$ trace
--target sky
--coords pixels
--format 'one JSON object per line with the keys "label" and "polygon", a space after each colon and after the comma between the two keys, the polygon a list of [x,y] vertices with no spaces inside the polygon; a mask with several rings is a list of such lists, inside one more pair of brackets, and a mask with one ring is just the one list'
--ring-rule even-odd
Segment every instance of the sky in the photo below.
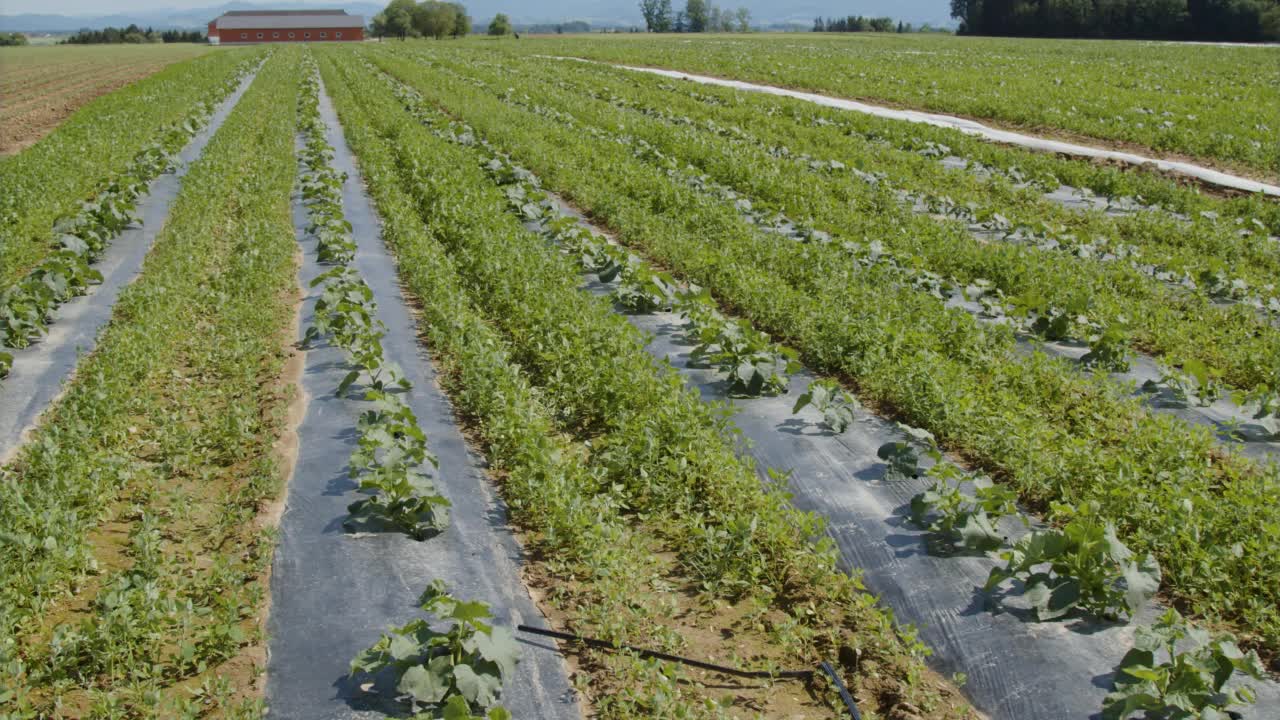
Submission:
{"label": "sky", "polygon": [[[0,0],[0,14],[10,15],[27,13],[38,14],[83,15],[108,15],[118,13],[165,9],[182,10],[209,7],[219,5],[226,0],[13,0]],[[287,0],[270,3],[285,8],[292,3]],[[334,0],[335,7],[341,6],[341,0]],[[249,0],[254,3],[266,0]]]}
{"label": "sky", "polygon": [[[891,15],[912,21],[919,20],[937,21],[947,17],[948,0],[776,0],[714,0],[722,7],[750,6],[757,20],[797,16],[804,17],[846,13]],[[175,12],[220,6],[228,0],[0,0],[0,15],[37,14],[41,15],[100,16],[148,11]],[[600,17],[616,19],[625,17],[640,22],[636,0],[461,0],[481,15],[508,8],[517,17],[540,20],[561,19],[566,11],[573,17],[594,17],[591,10],[599,8]],[[253,5],[285,8],[303,1],[312,7],[320,6],[343,7],[342,0],[248,0]],[[387,0],[365,0],[381,6]],[[683,0],[673,0],[674,5],[683,5]]]}

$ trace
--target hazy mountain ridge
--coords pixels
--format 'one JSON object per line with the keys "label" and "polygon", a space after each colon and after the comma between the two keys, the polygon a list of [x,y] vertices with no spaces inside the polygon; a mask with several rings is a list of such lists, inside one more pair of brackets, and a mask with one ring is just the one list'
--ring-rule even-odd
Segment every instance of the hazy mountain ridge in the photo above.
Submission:
{"label": "hazy mountain ridge", "polygon": [[[229,10],[274,8],[296,9],[341,7],[351,13],[371,17],[385,6],[385,2],[287,2],[272,3],[233,2],[195,9],[166,9],[97,15],[21,14],[0,16],[0,32],[73,32],[84,28],[121,27],[131,24],[158,29],[183,29],[202,28],[212,19]],[[936,25],[948,22],[948,7],[945,0],[865,0],[855,3],[826,0],[812,0],[783,4],[761,0],[725,0],[716,4],[726,7],[748,7],[755,23],[796,22],[808,24],[816,17],[855,15],[886,16],[915,23],[930,22]],[[597,26],[643,26],[637,3],[633,0],[543,0],[521,3],[504,0],[464,1],[474,19],[486,20],[499,12],[505,12],[517,23],[552,22],[585,20]],[[672,0],[678,10],[683,0]]]}

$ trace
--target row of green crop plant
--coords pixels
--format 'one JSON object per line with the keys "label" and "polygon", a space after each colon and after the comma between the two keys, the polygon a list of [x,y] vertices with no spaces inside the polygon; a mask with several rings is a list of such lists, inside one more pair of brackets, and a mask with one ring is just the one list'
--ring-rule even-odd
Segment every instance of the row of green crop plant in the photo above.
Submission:
{"label": "row of green crop plant", "polygon": [[[1091,316],[1081,301],[1069,306],[1056,305],[1037,291],[1009,298],[982,277],[969,282],[919,268],[913,257],[893,255],[878,241],[870,242],[863,251],[856,251],[854,245],[847,241],[840,243],[842,249],[856,254],[859,262],[883,263],[904,275],[904,281],[991,320],[1010,324],[1029,336],[1058,341],[1075,339],[1090,345],[1090,351],[1084,358],[1086,366],[1113,371],[1127,369],[1132,330],[1128,315],[1119,315],[1110,321]],[[1229,391],[1231,399],[1242,407],[1241,414],[1251,416],[1254,423],[1274,436],[1280,427],[1280,362],[1268,360],[1268,354],[1250,353],[1257,374],[1252,385],[1234,392],[1223,382],[1224,371],[1197,357],[1159,357],[1162,379],[1143,388],[1150,391],[1171,390],[1187,404],[1209,405]],[[805,242],[832,243],[831,235],[779,213],[754,204],[735,190],[696,173],[647,142],[629,134],[613,134],[596,126],[586,126],[584,130],[604,139],[629,145],[638,158],[659,162],[674,179],[733,203],[735,208],[757,227]],[[578,122],[572,115],[507,90],[502,98],[550,119],[566,123]],[[491,87],[479,78],[461,76],[480,87]],[[688,147],[677,141],[667,145],[677,151]],[[1135,265],[1146,275],[1151,266]],[[437,65],[440,72],[454,72]]]}
{"label": "row of green crop plant", "polygon": [[[1189,216],[1131,202],[1117,204],[1126,210],[1119,219],[1100,211],[1083,213],[1042,197],[1044,192],[1058,190],[1057,180],[1032,182],[1016,171],[1001,173],[994,167],[968,161],[962,171],[938,161],[940,155],[956,161],[949,146],[918,138],[912,149],[900,150],[870,141],[831,110],[804,108],[801,102],[715,88],[686,94],[665,79],[594,65],[541,62],[524,63],[522,90],[532,92],[544,79],[577,96],[582,94],[677,125],[703,130],[793,161],[810,172],[851,178],[881,186],[916,211],[962,220],[972,229],[1002,240],[1029,243],[1091,257],[1127,259],[1145,274],[1193,288],[1200,287],[1214,299],[1242,301],[1280,311],[1273,277],[1280,271],[1280,252],[1267,233],[1280,231],[1263,221],[1280,222],[1280,203],[1269,203],[1265,214],[1241,213],[1242,206],[1213,201]],[[503,69],[508,78],[522,66],[514,63]],[[482,67],[493,64],[471,57],[470,63]],[[923,134],[925,127],[898,123]]]}
{"label": "row of green crop plant", "polygon": [[[1160,569],[1153,556],[1138,557],[1118,538],[1114,525],[1098,519],[1096,502],[1079,509],[1063,506],[1054,508],[1064,527],[1036,530],[1010,546],[995,528],[1001,517],[1018,514],[1013,491],[958,469],[932,447],[934,488],[911,501],[915,521],[953,543],[994,553],[1006,566],[994,568],[985,589],[999,588],[1010,579],[1019,580],[1041,620],[1056,620],[1080,610],[1105,618],[1135,615],[1155,593],[1160,583]],[[486,173],[503,191],[509,211],[559,247],[602,283],[617,281],[611,297],[624,312],[643,313],[679,306],[699,346],[691,354],[718,360],[731,394],[756,395],[785,391],[791,370],[786,354],[769,348],[767,338],[750,357],[740,352],[748,340],[759,335],[747,322],[733,322],[717,310],[709,294],[694,288],[679,288],[675,280],[586,228],[542,192],[537,175],[513,163],[464,123],[451,123],[410,88],[397,84],[392,90],[409,111],[450,142],[482,147]],[[1254,696],[1248,688],[1223,692],[1225,684],[1237,670],[1258,680],[1264,675],[1257,653],[1239,653],[1231,636],[1212,636],[1192,629],[1174,612],[1157,627],[1141,629],[1143,637],[1164,632],[1204,635],[1199,644],[1158,664],[1140,653],[1125,658],[1116,692],[1108,697],[1102,712],[1125,717],[1138,710],[1168,712],[1188,701],[1196,712],[1251,703]],[[816,381],[795,408],[814,403],[836,433],[846,429],[854,400],[828,381]],[[920,457],[912,442],[894,442],[880,449],[893,474],[918,476]],[[977,487],[973,499],[960,492],[966,481]],[[1170,678],[1151,677],[1163,671]]]}
{"label": "row of green crop plant", "polygon": [[[536,89],[536,100],[507,92],[505,78],[492,78],[488,88],[555,121],[572,123],[585,116],[587,131],[607,134],[606,140],[631,145],[635,155],[663,166],[670,174],[717,194],[748,214],[757,225],[795,228],[799,223],[777,215],[777,209],[834,232],[839,240],[876,238],[878,254],[896,255],[899,264],[935,272],[959,288],[987,283],[987,306],[1031,331],[1052,340],[1071,339],[1113,345],[1131,335],[1136,347],[1164,355],[1175,366],[1192,359],[1219,371],[1228,382],[1244,390],[1275,386],[1280,368],[1280,332],[1249,307],[1222,308],[1214,305],[1213,298],[1166,287],[1136,267],[1016,245],[989,246],[972,237],[963,226],[940,227],[929,219],[897,211],[878,189],[852,187],[838,180],[812,176],[808,167],[774,159],[758,149],[737,146],[722,138],[707,138],[613,109],[604,104],[583,102],[581,95],[544,85]],[[611,132],[600,128],[624,127],[626,132]],[[493,77],[473,68],[470,73]],[[732,182],[732,189],[715,181]],[[1113,356],[1121,349],[1107,347]]]}
{"label": "row of green crop plant", "polygon": [[709,289],[727,306],[796,349],[811,368],[848,379],[867,403],[909,424],[930,430],[944,446],[1011,483],[1032,507],[1046,509],[1053,499],[1078,505],[1095,499],[1139,552],[1153,552],[1164,569],[1168,592],[1199,614],[1231,623],[1246,641],[1274,648],[1280,633],[1275,600],[1280,568],[1267,548],[1276,545],[1277,472],[1223,452],[1209,433],[1165,416],[1153,416],[1108,379],[1081,374],[1073,365],[1037,353],[1021,357],[1008,328],[983,326],[962,310],[948,309],[878,265],[863,266],[816,246],[757,231],[733,208],[673,182],[660,169],[634,159],[628,148],[547,121],[444,74],[423,75],[414,63],[378,53],[374,60],[431,101],[448,108],[615,232],[623,243],[683,278]]}
{"label": "row of green crop plant", "polygon": [[[1008,324],[1029,336],[1058,341],[1077,338],[1091,345],[1083,360],[1086,367],[1110,371],[1127,370],[1131,343],[1129,322],[1125,316],[1105,324],[1083,312],[1088,308],[1055,306],[1039,295],[1009,299],[983,278],[967,283],[920,268],[913,258],[889,253],[881,242],[875,240],[863,246],[843,240],[838,247],[851,255],[861,264],[878,264],[900,275],[901,281],[986,319]],[[754,226],[805,243],[833,244],[833,236],[780,213],[759,207],[731,188],[700,175],[641,138],[611,132],[590,124],[581,129],[599,139],[628,146],[637,158],[656,163],[674,180],[728,202]],[[1223,372],[1194,357],[1183,360],[1180,367],[1169,356],[1158,359],[1162,374],[1160,381],[1149,381],[1143,389],[1148,392],[1170,391],[1184,404],[1210,405],[1230,390],[1223,382]],[[1261,380],[1247,390],[1232,392],[1229,397],[1240,406],[1242,416],[1250,415],[1257,426],[1274,436],[1280,429],[1280,363],[1260,362],[1258,369]],[[579,122],[572,114],[538,103],[530,97],[501,93],[503,99],[556,122],[571,124]],[[462,75],[436,64],[437,69],[492,92],[492,86],[478,78]]]}
{"label": "row of green crop plant", "polygon": [[[359,490],[372,496],[353,503],[345,525],[349,530],[394,528],[422,541],[447,529],[449,501],[439,493],[422,468],[428,464],[439,467],[417,419],[404,397],[413,386],[400,368],[384,357],[381,342],[387,330],[378,317],[373,293],[353,265],[358,248],[343,210],[343,184],[347,177],[333,167],[334,151],[327,141],[327,126],[320,113],[321,80],[313,56],[308,52],[303,61],[297,120],[302,137],[300,190],[309,218],[308,233],[316,239],[318,261],[333,267],[315,279],[311,286],[325,286],[316,304],[314,321],[304,335],[304,346],[326,338],[346,352],[353,368],[338,385],[337,394],[344,395],[353,387],[364,387],[364,399],[373,406],[357,420],[357,444],[349,463],[349,476],[359,480]],[[394,676],[397,696],[407,698],[410,710],[440,711],[444,717],[469,720],[477,709],[489,720],[510,720],[510,714],[498,704],[504,679],[510,675],[519,655],[511,629],[492,625],[487,604],[456,599],[438,579],[422,593],[421,609],[453,624],[448,630],[437,630],[419,618],[389,631],[352,661],[351,677],[388,671]]]}
{"label": "row of green crop plant", "polygon": [[209,110],[207,106],[230,93],[252,56],[262,56],[260,51],[238,50],[230,52],[209,53],[171,66],[143,80],[87,104],[39,143],[13,156],[0,159],[4,190],[0,195],[0,290],[11,286],[58,245],[58,233],[53,229],[59,219],[76,215],[83,200],[94,197],[117,182],[127,185],[133,182],[129,162],[158,144],[166,155],[178,151],[186,142],[172,133]]}
{"label": "row of green crop plant", "polygon": [[[577,630],[614,640],[678,650],[684,640],[669,623],[687,584],[696,593],[745,607],[751,622],[734,627],[735,632],[768,637],[772,667],[816,660],[847,644],[893,685],[896,698],[859,683],[856,692],[887,710],[907,701],[937,714],[956,702],[923,674],[916,645],[900,640],[890,620],[854,580],[836,570],[829,542],[811,544],[822,532],[814,517],[789,509],[780,493],[763,486],[749,465],[734,455],[724,416],[686,389],[672,370],[653,363],[638,332],[602,302],[580,292],[575,268],[506,209],[505,195],[488,180],[480,164],[493,158],[457,145],[468,142],[465,128],[426,128],[410,117],[370,71],[339,49],[325,52],[325,78],[369,182],[406,284],[421,304],[424,323],[454,402],[475,424],[516,522],[529,531],[530,557],[556,558],[546,566],[561,587],[551,597]],[[715,716],[718,704],[667,678],[672,669],[648,673],[646,664],[627,657],[589,661],[588,691],[603,716]],[[703,622],[722,622],[713,610]],[[448,141],[435,133],[459,135]]]}
{"label": "row of green crop plant", "polygon": [[[1108,165],[998,144],[947,128],[911,123],[832,108],[796,99],[678,81],[601,64],[568,63],[593,90],[602,76],[635,87],[658,88],[676,96],[671,108],[692,109],[691,117],[699,116],[712,104],[726,121],[718,130],[741,134],[759,114],[789,118],[805,136],[818,133],[814,152],[829,150],[838,136],[847,136],[865,153],[910,153],[932,160],[926,167],[937,165],[952,166],[980,179],[997,181],[994,187],[1012,187],[1004,192],[1028,189],[1050,194],[1065,187],[1098,197],[1102,205],[1116,211],[1154,210],[1184,219],[1227,219],[1239,222],[1252,232],[1258,223],[1274,232],[1280,231],[1280,209],[1273,200],[1261,194],[1223,195],[1202,192],[1199,186],[1138,167]],[[940,190],[959,192],[968,190],[962,175],[946,174],[932,178]],[[781,142],[777,144],[779,153],[803,154]],[[1031,194],[1025,201],[1043,202]]]}
{"label": "row of green crop plant", "polygon": [[278,493],[281,482],[275,445],[283,429],[289,393],[279,382],[287,353],[296,289],[290,193],[294,185],[295,96],[300,72],[295,51],[273,54],[190,171],[138,279],[123,292],[94,352],[82,360],[75,378],[13,461],[0,470],[0,546],[0,699],[8,718],[55,717],[72,709],[97,717],[251,717],[260,713],[251,688],[256,680],[244,648],[261,640],[257,621],[267,592],[263,579],[274,543],[257,521],[262,506]]}
{"label": "row of green crop plant", "polygon": [[[610,297],[625,312],[642,313],[679,308],[688,325],[687,334],[700,342],[690,354],[696,361],[730,359],[716,363],[725,377],[730,394],[746,397],[784,393],[796,368],[785,349],[770,346],[765,335],[754,357],[742,358],[740,347],[761,334],[744,321],[733,322],[717,309],[716,303],[704,289],[682,287],[667,274],[654,270],[643,260],[590,231],[545,196],[537,176],[494,149],[463,122],[456,124],[463,132],[437,133],[446,139],[470,137],[487,152],[497,152],[483,166],[506,197],[508,209],[579,261],[580,267],[604,284],[618,282]],[[1114,527],[1095,521],[1088,513],[1062,507],[1055,514],[1070,517],[1066,532],[1051,528],[1020,542],[1019,546],[1060,546],[1061,561],[1038,582],[1052,591],[1044,594],[1027,581],[1028,592],[1043,602],[1035,606],[1042,619],[1058,619],[1078,606],[1101,617],[1133,616],[1150,599],[1161,580],[1158,565],[1151,555],[1131,562],[1132,554],[1115,535]],[[945,460],[936,448],[929,449],[935,463],[928,471],[939,480],[934,489],[913,499],[912,508],[917,522],[970,548],[984,550],[1000,549],[1005,540],[994,528],[1002,516],[1017,514],[1016,495],[1009,487],[977,482],[976,504],[962,497],[960,487],[972,478]],[[908,440],[889,443],[878,452],[888,463],[891,477],[917,477],[924,473],[915,444]],[[395,86],[393,91],[410,112],[431,126],[448,120],[410,88]],[[839,390],[820,383],[815,393],[826,393],[827,401],[812,394],[798,402],[796,410],[811,402],[831,408]],[[1104,536],[1111,540],[1110,545],[1045,541],[1045,537]],[[1037,555],[1037,563],[993,572],[993,585],[1022,575],[1044,558]],[[831,422],[831,426],[843,430],[849,423]],[[916,429],[915,434],[928,441],[928,432]],[[941,517],[923,522],[936,511]],[[1077,592],[1063,591],[1067,584]]]}
{"label": "row of green crop plant", "polygon": [[[884,263],[905,274],[906,281],[946,300],[963,287],[967,309],[990,319],[1012,324],[1027,334],[1055,341],[1077,339],[1091,345],[1084,364],[1107,370],[1123,370],[1127,366],[1131,331],[1127,315],[1120,315],[1112,323],[1089,317],[1084,306],[1057,306],[1038,292],[1009,297],[982,277],[969,283],[918,268],[913,260],[887,253],[883,243],[873,242],[858,257],[858,261]],[[1185,404],[1208,405],[1227,394],[1258,426],[1273,437],[1280,433],[1280,364],[1268,354],[1250,354],[1256,373],[1251,386],[1234,392],[1224,381],[1224,371],[1197,357],[1164,356],[1158,360],[1162,375],[1161,380],[1147,383],[1145,391],[1170,391]],[[735,190],[684,167],[647,142],[628,134],[611,134],[597,126],[587,126],[585,131],[630,145],[637,157],[664,163],[672,177],[730,202],[755,225],[806,242],[831,243],[831,236],[805,223],[754,205]],[[1223,297],[1248,293],[1248,284],[1225,276],[1218,258],[1208,258],[1209,269],[1200,271],[1206,302],[1221,302]],[[1098,247],[1107,245],[1101,240],[1076,245],[1075,254],[1086,259],[1115,260],[1125,256],[1139,273],[1157,278],[1167,275],[1156,266],[1134,259],[1140,250],[1132,246],[1119,246],[1114,253],[1099,254]],[[508,89],[502,97],[545,117],[567,123],[578,122],[574,116]],[[1258,320],[1276,323],[1271,309],[1280,307],[1274,297],[1264,306],[1258,296],[1243,304],[1263,311]],[[709,119],[705,124],[718,134],[741,135],[736,126],[722,126]],[[1259,249],[1270,244],[1271,238],[1250,236],[1245,239]],[[673,151],[687,150],[691,144],[675,140],[664,145]],[[633,102],[611,94],[609,103],[634,108]],[[1019,228],[1008,237],[1024,242],[1030,238]],[[1055,239],[1039,245],[1042,250],[1061,247]],[[479,78],[460,75],[481,87],[492,87]],[[816,164],[828,169],[843,165],[836,160]],[[439,63],[432,63],[439,72],[455,72]],[[595,98],[599,94],[588,86],[579,89]],[[1263,250],[1256,257],[1259,261],[1276,253]],[[855,174],[875,181],[878,177],[855,170]],[[660,143],[669,136],[660,131],[654,136]],[[815,160],[801,166],[814,171]],[[475,65],[493,65],[477,59]],[[850,243],[844,242],[844,250],[852,250]],[[557,81],[559,88],[569,84]]]}
{"label": "row of green crop plant", "polygon": [[157,138],[137,154],[124,170],[90,200],[81,203],[78,212],[58,218],[52,229],[52,246],[36,266],[11,286],[0,289],[0,379],[8,375],[13,355],[2,350],[26,347],[44,335],[56,309],[71,298],[85,294],[90,285],[101,280],[101,275],[92,267],[114,238],[136,220],[136,205],[154,179],[174,168],[175,156],[208,122],[218,102],[233,91],[259,64],[256,58],[242,61],[211,99],[198,102],[185,119],[161,130]]}
{"label": "row of green crop plant", "polygon": [[[689,43],[672,39],[648,39],[637,42],[540,40],[505,49],[509,52],[575,56],[635,65],[654,66],[857,98],[874,98],[916,108],[990,119],[1054,133],[1065,132],[1143,145],[1157,152],[1176,152],[1276,176],[1280,171],[1280,149],[1273,141],[1280,104],[1274,92],[1277,51],[1271,48],[1160,47],[1119,43],[931,38],[918,36],[848,40],[810,36],[790,42],[758,38]],[[1258,73],[1240,71],[1245,67],[1261,69]]]}
{"label": "row of green crop plant", "polygon": [[[1035,530],[1012,544],[996,528],[1002,516],[1019,516],[1015,492],[982,476],[971,475],[945,460],[937,448],[928,449],[934,463],[927,472],[936,479],[933,488],[912,498],[912,518],[922,527],[961,547],[990,552],[1005,565],[993,569],[984,590],[996,589],[1003,597],[1005,582],[1016,578],[1041,621],[1060,619],[1081,611],[1106,619],[1136,616],[1160,587],[1160,569],[1153,556],[1137,557],[1117,536],[1114,524],[1098,519],[1096,502],[1079,509],[1061,505],[1053,510],[1064,526]],[[591,231],[546,198],[535,175],[499,154],[483,166],[504,190],[509,210],[536,224],[541,235],[557,244],[603,284],[618,280],[610,296],[624,312],[645,313],[678,307],[689,325],[686,332],[699,342],[690,357],[709,360],[719,367],[731,395],[770,395],[785,391],[795,368],[788,351],[772,344],[745,321],[734,321],[722,314],[708,293],[694,288],[680,288],[677,281]],[[1127,717],[1136,712],[1163,713],[1185,710],[1222,712],[1233,706],[1251,704],[1257,699],[1248,686],[1224,689],[1236,672],[1261,681],[1266,673],[1256,652],[1242,653],[1230,634],[1204,632],[1187,623],[1176,611],[1169,611],[1154,626],[1140,627],[1138,647],[1122,660],[1115,689],[1104,701],[1104,716]],[[824,422],[837,434],[850,426],[856,401],[831,380],[816,380],[796,404],[795,412],[812,403],[824,416]],[[916,477],[924,474],[915,445],[907,440],[884,445],[878,454],[889,462],[891,474]],[[1153,655],[1170,638],[1192,638],[1191,646],[1168,650],[1168,657],[1157,664]],[[399,87],[396,94],[420,115],[429,114],[412,91]],[[961,490],[966,482],[976,487],[972,498]],[[448,139],[459,137],[456,133],[440,134]],[[927,431],[914,431],[928,441]]]}
{"label": "row of green crop plant", "polygon": [[[1045,194],[1069,188],[1102,201],[1098,204],[1117,211],[1152,210],[1184,220],[1229,220],[1251,232],[1264,229],[1280,233],[1280,206],[1261,194],[1223,196],[1202,192],[1198,186],[1137,167],[1106,165],[994,143],[947,128],[911,123],[828,107],[793,98],[688,82],[598,63],[580,63],[541,57],[508,56],[495,61],[492,55],[459,48],[446,53],[422,46],[412,49],[422,56],[443,60],[460,57],[481,66],[493,68],[509,64],[514,70],[548,70],[562,87],[617,100],[637,101],[628,87],[664,90],[660,105],[648,108],[675,122],[690,123],[698,120],[709,130],[742,138],[753,137],[746,131],[758,121],[791,120],[802,147],[794,148],[780,138],[768,138],[779,155],[804,156],[806,147],[820,155],[851,142],[858,154],[898,158],[897,164],[912,158],[911,167],[930,173],[929,184],[920,188],[954,195],[972,191],[969,180],[991,181],[995,190],[1012,194],[1023,202],[1044,203],[1033,191]],[[938,164],[965,172],[938,174]],[[911,176],[894,178],[900,184],[911,182]],[[718,116],[720,123],[705,121]]]}
{"label": "row of green crop plant", "polygon": [[[1016,580],[1040,621],[1061,619],[1080,609],[1100,617],[1135,616],[1160,585],[1160,568],[1151,555],[1137,556],[1119,539],[1113,524],[1098,517],[1096,502],[1077,508],[1056,508],[1062,526],[1037,529],[1010,543],[996,527],[1002,517],[1014,516],[1029,524],[1016,508],[1014,493],[983,476],[970,474],[947,462],[934,447],[927,452],[937,461],[927,472],[934,480],[932,488],[913,497],[910,510],[913,521],[942,541],[930,545],[946,552],[955,549],[986,551],[1004,565],[993,568],[983,589],[1004,596],[1007,581]],[[1216,717],[1230,712],[1232,707],[1256,703],[1256,695],[1246,683],[1226,687],[1236,674],[1263,681],[1267,673],[1256,651],[1241,652],[1233,636],[1196,627],[1170,607],[1151,624],[1138,627],[1134,647],[1121,660],[1112,692],[1103,700],[1102,717],[1120,719],[1134,717]],[[920,473],[919,458],[911,445],[901,443],[880,450],[900,472]]]}
{"label": "row of green crop plant", "polygon": [[332,168],[333,150],[326,139],[326,129],[319,112],[320,79],[314,60],[309,54],[303,65],[304,75],[298,109],[300,130],[303,134],[301,192],[309,214],[308,232],[317,240],[318,261],[333,266],[314,280],[312,286],[323,286],[322,296],[316,301],[314,323],[306,329],[305,342],[309,344],[325,338],[345,351],[353,368],[336,389],[338,395],[348,394],[352,387],[364,388],[363,398],[373,406],[361,414],[357,424],[357,444],[350,461],[349,473],[368,497],[350,505],[350,527],[389,526],[422,540],[447,528],[449,501],[440,494],[422,468],[426,465],[437,466],[436,458],[428,450],[427,439],[404,396],[413,386],[400,367],[385,357],[381,342],[387,330],[378,317],[372,290],[353,266],[357,246],[343,212],[342,191],[345,175]]}

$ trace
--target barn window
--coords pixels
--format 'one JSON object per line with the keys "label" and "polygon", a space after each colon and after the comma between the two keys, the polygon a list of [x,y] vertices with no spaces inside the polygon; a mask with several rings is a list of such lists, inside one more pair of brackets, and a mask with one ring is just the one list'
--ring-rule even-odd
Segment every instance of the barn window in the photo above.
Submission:
{"label": "barn window", "polygon": [[240,39],[245,40],[243,39],[248,39],[248,34],[246,33],[241,33],[240,35]]}
{"label": "barn window", "polygon": [[264,34],[260,32],[256,34],[256,39],[260,40],[264,38]]}
{"label": "barn window", "polygon": [[323,39],[327,39],[327,32],[320,32],[320,38]]}
{"label": "barn window", "polygon": [[272,37],[274,39],[279,39],[281,33],[277,32],[273,32]]}
{"label": "barn window", "polygon": [[288,38],[292,40],[293,38],[294,40],[296,36],[294,32],[289,32],[288,34]]}
{"label": "barn window", "polygon": [[342,38],[342,34],[340,31],[336,32],[335,33],[335,39],[340,39]]}
{"label": "barn window", "polygon": [[308,39],[311,37],[311,33],[309,32],[304,32],[304,39]]}

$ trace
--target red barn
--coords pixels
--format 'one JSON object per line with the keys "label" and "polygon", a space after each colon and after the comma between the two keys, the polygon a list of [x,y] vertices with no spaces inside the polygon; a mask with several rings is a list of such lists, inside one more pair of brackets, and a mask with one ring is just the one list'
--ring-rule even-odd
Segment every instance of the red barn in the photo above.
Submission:
{"label": "red barn", "polygon": [[279,11],[229,11],[208,24],[208,36],[210,44],[236,44],[247,43],[361,41],[364,36],[364,16],[347,14],[345,10],[283,10]]}

